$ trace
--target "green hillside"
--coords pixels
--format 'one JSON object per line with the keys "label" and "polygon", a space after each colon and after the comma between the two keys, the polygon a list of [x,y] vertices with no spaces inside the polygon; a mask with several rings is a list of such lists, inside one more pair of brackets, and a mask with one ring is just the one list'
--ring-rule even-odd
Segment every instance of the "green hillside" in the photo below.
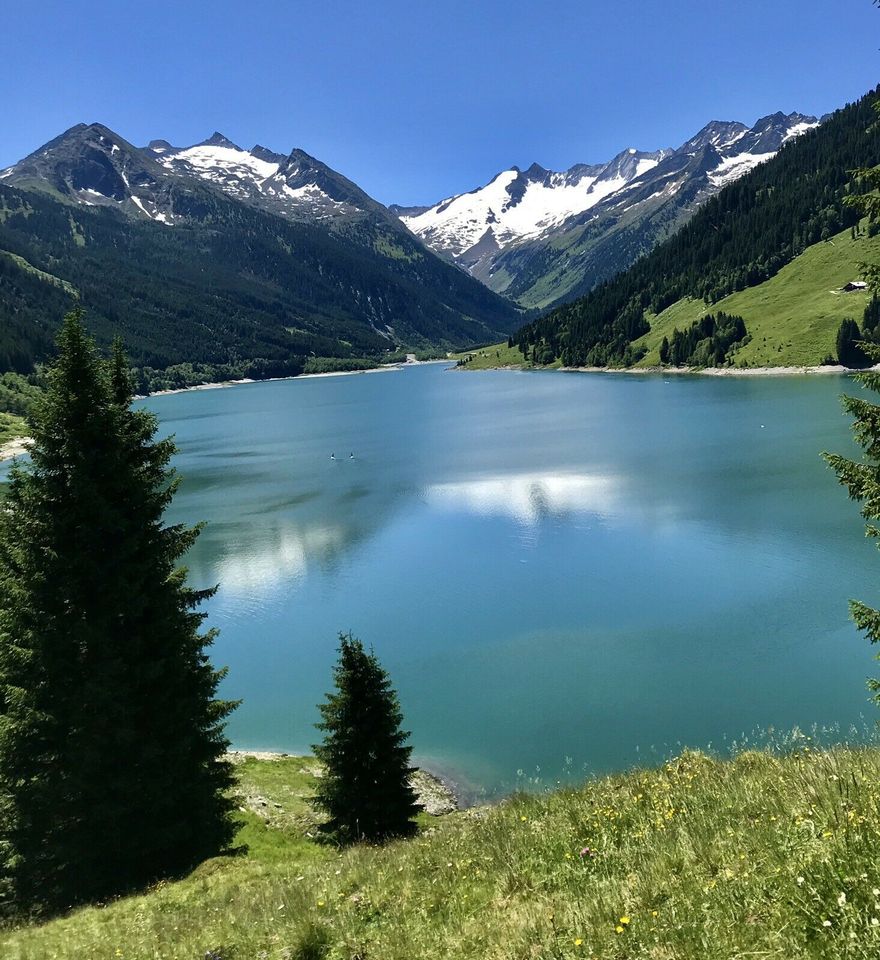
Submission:
{"label": "green hillside", "polygon": [[761,366],[818,365],[829,355],[836,358],[836,335],[841,319],[851,317],[860,323],[870,294],[840,291],[844,284],[859,277],[859,262],[880,260],[880,237],[853,239],[847,229],[825,242],[811,246],[773,277],[761,284],[730,295],[709,306],[703,301],[685,298],[668,307],[657,315],[647,315],[651,330],[633,343],[635,348],[643,346],[649,351],[637,366],[659,365],[659,346],[664,336],[671,338],[674,328],[682,330],[708,312],[723,312],[742,316],[752,340],[736,351],[734,366]]}
{"label": "green hillside", "polygon": [[197,183],[179,191],[180,223],[174,226],[127,217],[115,209],[79,206],[61,201],[48,192],[25,191],[0,183],[0,369],[28,373],[51,354],[52,336],[64,313],[77,301],[86,309],[89,325],[103,346],[122,333],[134,365],[159,369],[184,363],[236,368],[233,375],[258,377],[299,373],[307,357],[380,357],[395,348],[460,347],[506,333],[518,323],[518,309],[429,252],[403,230],[392,236],[388,227],[378,223],[363,243],[256,209]]}
{"label": "green hillside", "polygon": [[420,837],[379,848],[357,847],[341,852],[312,843],[308,796],[314,783],[313,761],[305,757],[271,761],[248,760],[239,767],[240,840],[250,847],[248,854],[206,861],[188,877],[100,907],[87,907],[54,922],[0,931],[0,955],[6,960],[202,960],[350,960],[354,957],[399,960],[522,958],[614,958],[618,960],[730,960],[734,958],[875,958],[880,952],[880,750],[811,751],[808,738],[799,738],[784,758],[749,751],[728,762],[688,753],[657,768],[608,777],[546,795],[517,796],[496,807],[457,813],[424,824]]}
{"label": "green hillside", "polygon": [[[762,286],[809,249],[856,225],[859,215],[848,202],[854,188],[852,170],[873,166],[880,157],[880,128],[875,121],[876,91],[836,112],[819,127],[784,145],[773,158],[759,165],[711,198],[684,227],[624,272],[581,299],[557,309],[520,329],[513,338],[541,363],[559,359],[567,366],[627,366],[639,360],[638,341],[649,332],[651,318],[685,299],[704,301],[724,311],[732,310],[728,297]],[[804,345],[804,356],[814,357],[815,339]]]}

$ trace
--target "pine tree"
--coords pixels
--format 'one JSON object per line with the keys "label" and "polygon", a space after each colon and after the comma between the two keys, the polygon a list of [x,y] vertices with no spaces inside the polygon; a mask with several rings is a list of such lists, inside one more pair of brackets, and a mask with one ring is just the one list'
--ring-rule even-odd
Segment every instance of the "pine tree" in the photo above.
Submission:
{"label": "pine tree", "polygon": [[839,363],[847,367],[856,368],[867,366],[870,362],[861,346],[862,337],[857,322],[852,318],[846,317],[841,321],[838,331],[836,345]]}
{"label": "pine tree", "polygon": [[341,844],[363,841],[380,842],[392,837],[413,835],[416,827],[412,819],[420,808],[409,782],[411,746],[404,745],[410,734],[401,731],[402,713],[388,675],[373,652],[367,653],[360,642],[349,633],[339,635],[339,660],[334,670],[335,690],[320,707],[322,722],[316,726],[326,733],[323,743],[313,747],[315,754],[325,767],[314,802],[329,818],[321,829],[329,839]]}
{"label": "pine tree", "polygon": [[[880,519],[880,405],[862,398],[843,396],[842,400],[845,410],[854,417],[853,431],[855,438],[866,453],[859,462],[839,455],[824,453],[824,457],[834,470],[840,483],[847,488],[851,499],[862,504],[861,513],[867,522],[866,531],[880,546],[880,527],[876,524]],[[871,643],[880,643],[880,611],[853,599],[850,603],[851,613],[859,629],[866,633]],[[880,373],[865,370],[854,378],[868,389],[880,394]],[[880,704],[880,680],[870,678],[867,683],[875,701]],[[871,344],[867,348],[875,362],[880,362],[880,347]]]}
{"label": "pine tree", "polygon": [[58,339],[59,357],[48,373],[48,388],[30,417],[31,465],[14,467],[0,523],[0,909],[6,912],[54,912],[79,902],[107,897],[181,871],[220,851],[231,841],[231,803],[225,794],[232,781],[222,723],[235,704],[215,699],[222,671],[213,670],[204,652],[214,635],[199,632],[204,616],[197,608],[213,591],[191,589],[177,563],[198,536],[198,529],[163,525],[162,518],[178,484],[170,464],[174,443],[155,439],[156,420],[149,412],[131,409],[127,364],[119,344],[110,363],[100,360],[77,311],[67,316]]}

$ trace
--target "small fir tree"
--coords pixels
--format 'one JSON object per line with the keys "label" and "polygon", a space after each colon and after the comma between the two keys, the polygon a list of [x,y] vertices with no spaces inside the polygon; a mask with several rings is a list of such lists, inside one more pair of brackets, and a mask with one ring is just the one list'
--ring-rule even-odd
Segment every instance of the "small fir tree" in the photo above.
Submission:
{"label": "small fir tree", "polygon": [[411,835],[417,830],[413,818],[420,809],[409,782],[411,746],[404,745],[410,734],[401,730],[402,714],[388,675],[373,652],[366,653],[360,641],[350,634],[339,635],[339,660],[334,670],[335,690],[320,707],[322,722],[315,726],[326,733],[324,741],[312,749],[326,769],[313,803],[328,816],[321,829],[334,842],[345,844],[361,841],[380,842],[391,838]]}
{"label": "small fir tree", "polygon": [[146,411],[132,409],[127,361],[118,343],[110,362],[101,361],[77,311],[66,318],[58,340],[59,356],[47,375],[47,390],[30,417],[31,465],[15,465],[0,522],[0,910],[9,913],[58,911],[78,902],[104,898],[179,872],[222,850],[232,838],[229,766],[222,723],[234,705],[215,698],[222,672],[213,669],[204,653],[214,634],[199,632],[204,615],[197,608],[213,591],[190,589],[178,563],[199,532],[161,520],[178,484],[169,462],[175,448],[171,440],[155,440],[156,419]]}

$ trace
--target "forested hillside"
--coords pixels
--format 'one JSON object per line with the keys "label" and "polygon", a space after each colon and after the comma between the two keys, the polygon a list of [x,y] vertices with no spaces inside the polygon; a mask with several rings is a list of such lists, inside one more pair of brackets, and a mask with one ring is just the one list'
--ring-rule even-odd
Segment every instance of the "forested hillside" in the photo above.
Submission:
{"label": "forested hillside", "polygon": [[821,126],[785,145],[775,158],[760,166],[709,200],[686,226],[628,270],[581,299],[523,327],[513,338],[523,353],[538,363],[561,362],[573,366],[635,363],[644,354],[632,343],[650,331],[650,318],[686,297],[711,305],[730,294],[762,284],[810,246],[831,239],[840,230],[855,229],[859,216],[844,200],[853,189],[851,170],[874,165],[880,158],[880,131],[874,124],[876,91],[837,112]]}
{"label": "forested hillside", "polygon": [[398,347],[443,346],[477,342],[515,327],[518,315],[513,306],[428,251],[402,229],[384,242],[379,224],[367,245],[310,224],[292,221],[245,204],[209,186],[182,180],[170,186],[177,219],[173,225],[130,216],[110,207],[76,205],[47,190],[21,190],[0,182],[0,369],[27,372],[50,352],[51,338],[65,311],[77,300],[86,308],[89,325],[103,344],[121,332],[136,365],[160,368],[183,362],[225,366],[241,375],[258,376],[299,372],[308,356],[379,358]]}

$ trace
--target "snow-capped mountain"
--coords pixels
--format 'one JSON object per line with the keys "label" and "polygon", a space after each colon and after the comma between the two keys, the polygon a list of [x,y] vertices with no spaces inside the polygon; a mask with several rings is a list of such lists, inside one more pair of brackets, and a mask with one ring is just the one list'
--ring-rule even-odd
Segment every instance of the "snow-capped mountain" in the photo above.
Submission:
{"label": "snow-capped mountain", "polygon": [[152,158],[101,124],[78,124],[47,143],[18,163],[0,173],[0,181],[16,187],[44,189],[48,187],[63,198],[85,206],[114,206],[131,216],[144,217],[167,224],[173,222],[173,188],[162,167]]}
{"label": "snow-capped mountain", "polygon": [[450,198],[433,207],[413,215],[401,210],[401,217],[408,227],[436,250],[460,258],[490,232],[499,249],[522,238],[538,237],[560,225],[571,216],[589,209],[636,177],[652,169],[665,156],[664,152],[643,153],[631,148],[606,165],[578,165],[564,172],[551,172],[535,163],[524,172],[514,167],[499,174],[486,186],[470,193]]}
{"label": "snow-capped mountain", "polygon": [[218,132],[199,144],[183,148],[174,147],[163,140],[153,140],[145,150],[169,171],[207,181],[235,197],[292,218],[310,221],[323,221],[366,214],[388,215],[386,209],[349,180],[301,150],[295,148],[287,157],[256,144],[251,150],[245,150]]}
{"label": "snow-capped mountain", "polygon": [[[0,209],[18,211],[0,218],[0,230],[13,250],[43,274],[56,276],[59,256],[46,245],[57,241],[86,303],[118,301],[101,320],[128,311],[148,363],[183,361],[167,328],[158,338],[152,326],[180,322],[186,339],[214,363],[225,363],[228,351],[252,351],[271,364],[306,355],[345,357],[405,346],[461,345],[482,342],[515,329],[521,314],[515,306],[430,251],[391,212],[342,175],[297,148],[286,156],[258,146],[246,151],[218,133],[194,146],[178,147],[161,139],[139,148],[102,124],[77,124],[0,174]],[[205,344],[205,330],[214,330],[223,348]],[[233,317],[231,330],[220,330]]]}
{"label": "snow-capped mountain", "polygon": [[201,182],[247,204],[296,220],[320,224],[333,230],[367,219],[380,223],[394,234],[406,233],[398,219],[350,180],[298,148],[286,156],[258,145],[247,151],[219,133],[193,146],[177,147],[164,140],[155,140],[139,149],[102,124],[78,124],[0,174],[0,181],[15,186],[49,185],[67,199],[86,206],[113,206],[132,216],[172,224],[187,218],[197,184]]}
{"label": "snow-capped mountain", "polygon": [[711,122],[678,148],[645,153],[629,147],[605,165],[577,165],[563,172],[548,171],[536,164],[521,172],[516,166],[497,175],[488,184],[469,193],[453,196],[427,208],[392,207],[405,224],[436,252],[451,259],[491,287],[529,306],[544,306],[580,292],[625,267],[681,223],[705,199],[774,155],[785,142],[819,125],[817,118],[778,113],[758,120],[752,128],[738,122]]}

